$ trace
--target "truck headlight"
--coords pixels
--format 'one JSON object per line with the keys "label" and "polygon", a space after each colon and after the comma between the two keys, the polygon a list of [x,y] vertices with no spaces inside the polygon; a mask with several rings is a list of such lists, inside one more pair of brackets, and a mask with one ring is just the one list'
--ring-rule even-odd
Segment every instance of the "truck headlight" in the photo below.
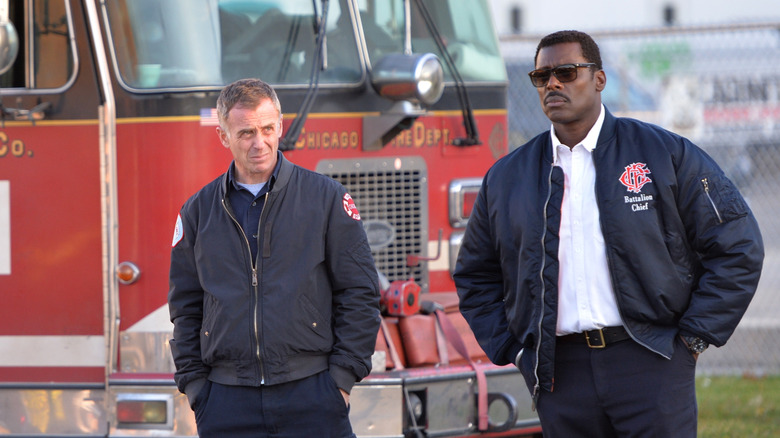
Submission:
{"label": "truck headlight", "polygon": [[450,223],[453,228],[461,228],[465,227],[472,212],[473,206],[482,183],[482,178],[455,179],[450,183],[449,190],[449,219]]}

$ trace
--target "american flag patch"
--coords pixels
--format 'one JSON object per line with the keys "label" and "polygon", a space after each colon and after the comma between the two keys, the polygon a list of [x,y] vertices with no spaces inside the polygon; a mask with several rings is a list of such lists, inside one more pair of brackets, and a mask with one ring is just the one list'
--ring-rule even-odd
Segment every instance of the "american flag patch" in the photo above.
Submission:
{"label": "american flag patch", "polygon": [[216,108],[202,108],[200,111],[200,126],[218,126],[218,120]]}

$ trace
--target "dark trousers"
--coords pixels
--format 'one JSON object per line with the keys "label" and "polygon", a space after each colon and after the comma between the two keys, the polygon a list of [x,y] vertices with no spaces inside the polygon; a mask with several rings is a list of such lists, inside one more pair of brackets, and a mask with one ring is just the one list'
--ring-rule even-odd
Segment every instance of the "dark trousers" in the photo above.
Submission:
{"label": "dark trousers", "polygon": [[697,437],[697,409],[695,389],[695,360],[678,337],[672,359],[668,360],[650,351],[631,340],[618,342],[601,349],[592,349],[583,344],[557,343],[553,392],[541,391],[537,405],[545,438],[591,438],[632,437],[680,438]]}
{"label": "dark trousers", "polygon": [[213,437],[286,437],[292,438],[309,437],[328,437],[339,438],[354,437],[348,417],[348,409],[340,392],[327,370],[311,377],[279,385],[256,387],[230,386],[209,382],[204,386],[202,396],[195,406],[195,413],[199,436],[204,438]]}

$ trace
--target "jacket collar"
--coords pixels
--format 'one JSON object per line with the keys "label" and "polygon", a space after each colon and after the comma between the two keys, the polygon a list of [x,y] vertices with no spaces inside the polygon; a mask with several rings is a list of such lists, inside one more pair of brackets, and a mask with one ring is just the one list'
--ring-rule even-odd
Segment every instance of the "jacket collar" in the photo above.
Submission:
{"label": "jacket collar", "polygon": [[[598,137],[596,149],[600,146],[603,148],[607,146],[614,138],[616,133],[617,119],[608,109],[605,105],[604,108],[604,119],[601,130]],[[549,130],[537,136],[537,145],[540,138],[542,141],[542,154],[544,162],[552,164],[554,163],[554,157],[553,152],[551,130]]]}
{"label": "jacket collar", "polygon": [[[294,167],[293,163],[286,159],[281,151],[277,151],[278,156],[278,160],[272,176],[270,180],[269,192],[277,192],[286,185],[290,178]],[[228,171],[223,174],[221,184],[222,195],[227,194],[229,188],[233,183],[234,163],[231,161]]]}
{"label": "jacket collar", "polygon": [[605,115],[604,120],[600,134],[598,138],[597,144],[597,148],[603,144],[605,145],[611,141],[614,137],[616,133],[617,118],[610,113],[608,109],[604,106]]}

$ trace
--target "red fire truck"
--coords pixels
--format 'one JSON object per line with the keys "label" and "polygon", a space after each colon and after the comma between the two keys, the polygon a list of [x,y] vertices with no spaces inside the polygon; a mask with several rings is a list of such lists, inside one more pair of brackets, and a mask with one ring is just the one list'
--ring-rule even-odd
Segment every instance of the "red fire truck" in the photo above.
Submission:
{"label": "red fire truck", "polygon": [[[541,431],[521,377],[513,368],[491,365],[484,357],[457,312],[417,313],[421,301],[457,309],[450,272],[480,179],[492,162],[507,152],[506,74],[485,0],[5,0],[0,3],[0,434],[46,436],[194,436],[196,432],[192,412],[172,381],[173,366],[168,344],[172,329],[166,304],[170,247],[177,212],[187,197],[228,168],[230,157],[216,136],[215,100],[222,86],[240,77],[260,77],[276,86],[282,105],[286,135],[280,148],[291,161],[337,179],[347,187],[360,211],[383,285],[388,315],[377,340],[374,372],[353,390],[351,418],[358,437],[453,436],[521,436]],[[291,218],[304,228],[307,218]]]}

